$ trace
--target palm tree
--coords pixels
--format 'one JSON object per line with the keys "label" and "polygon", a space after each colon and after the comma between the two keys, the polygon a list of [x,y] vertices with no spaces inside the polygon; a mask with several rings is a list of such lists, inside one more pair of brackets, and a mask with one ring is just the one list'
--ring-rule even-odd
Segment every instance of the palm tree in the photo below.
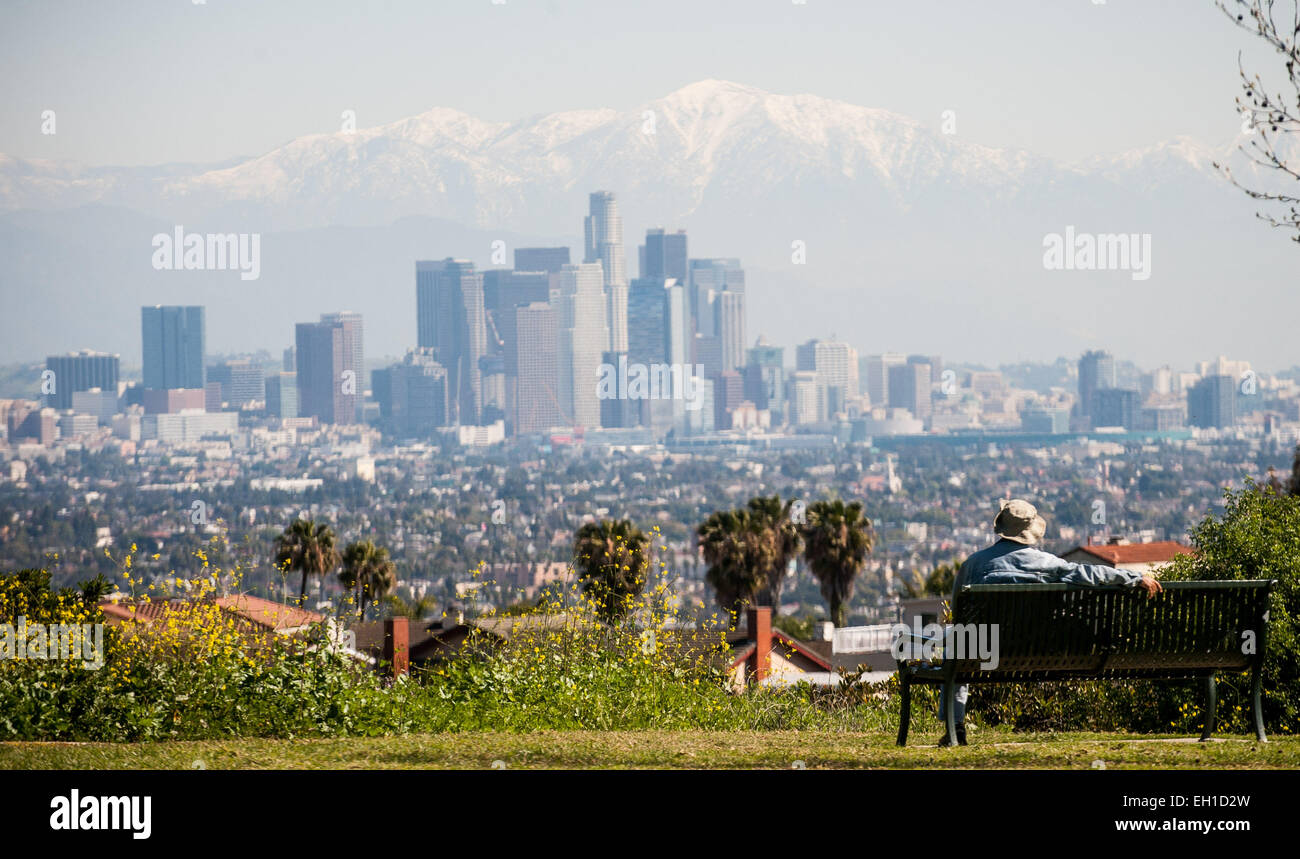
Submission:
{"label": "palm tree", "polygon": [[847,604],[853,595],[854,581],[872,547],[873,538],[870,520],[864,516],[861,502],[845,503],[841,500],[815,502],[807,508],[807,522],[801,529],[805,544],[805,556],[812,574],[819,582],[821,591],[829,606],[832,620],[837,627],[845,625]]}
{"label": "palm tree", "polygon": [[956,574],[962,563],[955,560],[949,563],[940,563],[924,578],[914,570],[910,571],[909,577],[902,580],[899,585],[902,595],[909,599],[928,597],[948,597],[952,593]]}
{"label": "palm tree", "polygon": [[296,570],[301,572],[300,602],[305,600],[308,575],[323,575],[338,565],[340,560],[335,544],[335,535],[328,525],[307,519],[299,519],[292,522],[276,540],[276,563],[283,571]]}
{"label": "palm tree", "polygon": [[762,543],[758,536],[761,528],[749,510],[743,508],[738,510],[716,511],[697,527],[697,535],[704,559],[708,566],[705,578],[714,589],[721,607],[729,613],[733,626],[743,607],[756,602],[756,595],[766,582],[766,575],[755,550]]}
{"label": "palm tree", "polygon": [[608,622],[621,618],[627,610],[630,599],[640,594],[645,586],[649,563],[649,537],[627,519],[592,522],[582,525],[575,534],[574,558],[584,592],[591,594],[602,618]]}
{"label": "palm tree", "polygon": [[366,608],[369,603],[378,601],[396,586],[396,569],[386,548],[377,546],[371,540],[360,540],[347,545],[342,556],[342,568],[339,573],[339,578],[345,589],[357,592],[360,617],[364,618]]}
{"label": "palm tree", "polygon": [[774,615],[778,612],[785,574],[791,560],[799,555],[803,547],[802,538],[798,526],[791,520],[791,510],[793,499],[783,505],[779,495],[768,497],[760,496],[749,500],[748,509],[759,531],[759,538],[762,544],[757,557],[762,565],[765,581],[758,595],[760,604],[772,606]]}

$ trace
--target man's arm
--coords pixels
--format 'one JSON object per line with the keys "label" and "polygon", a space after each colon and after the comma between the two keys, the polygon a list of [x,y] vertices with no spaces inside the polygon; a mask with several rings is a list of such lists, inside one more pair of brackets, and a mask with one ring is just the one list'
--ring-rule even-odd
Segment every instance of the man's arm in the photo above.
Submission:
{"label": "man's arm", "polygon": [[1088,586],[1117,585],[1132,587],[1140,587],[1144,577],[1140,574],[1101,564],[1083,564],[1073,563],[1046,552],[1039,552],[1039,561],[1043,564],[1046,581],[1080,584]]}

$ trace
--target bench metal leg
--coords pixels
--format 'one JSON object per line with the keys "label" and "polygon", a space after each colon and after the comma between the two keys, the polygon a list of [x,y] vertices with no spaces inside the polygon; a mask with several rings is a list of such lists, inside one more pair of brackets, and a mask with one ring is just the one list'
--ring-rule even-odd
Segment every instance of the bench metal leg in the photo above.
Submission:
{"label": "bench metal leg", "polygon": [[1262,664],[1257,660],[1252,669],[1252,710],[1257,740],[1262,743],[1268,742],[1265,731],[1262,703]]}
{"label": "bench metal leg", "polygon": [[946,728],[944,745],[953,746],[958,744],[956,729],[955,707],[956,703],[956,684],[955,677],[951,674],[944,679],[943,690]]}
{"label": "bench metal leg", "polygon": [[901,690],[900,722],[897,740],[897,746],[905,746],[907,739],[910,724],[911,704],[910,677],[906,671],[900,672]]}
{"label": "bench metal leg", "polygon": [[1211,738],[1216,726],[1217,691],[1215,674],[1211,673],[1204,679],[1205,705],[1204,725],[1200,741],[1205,742]]}

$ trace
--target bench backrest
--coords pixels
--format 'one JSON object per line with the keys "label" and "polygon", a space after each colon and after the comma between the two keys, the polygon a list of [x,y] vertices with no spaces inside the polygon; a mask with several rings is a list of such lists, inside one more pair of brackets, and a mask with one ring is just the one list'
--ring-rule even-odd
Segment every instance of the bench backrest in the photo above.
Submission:
{"label": "bench backrest", "polygon": [[1116,586],[1094,587],[1060,584],[967,585],[954,595],[953,622],[957,625],[997,625],[997,667],[988,672],[980,668],[981,657],[969,647],[964,655],[954,647],[945,656],[945,663],[955,657],[955,669],[964,676],[1016,673],[1034,674],[1064,672],[1100,675],[1156,676],[1191,675],[1206,669],[1246,669],[1263,649],[1272,580],[1166,582],[1163,592],[1150,599],[1136,589]]}

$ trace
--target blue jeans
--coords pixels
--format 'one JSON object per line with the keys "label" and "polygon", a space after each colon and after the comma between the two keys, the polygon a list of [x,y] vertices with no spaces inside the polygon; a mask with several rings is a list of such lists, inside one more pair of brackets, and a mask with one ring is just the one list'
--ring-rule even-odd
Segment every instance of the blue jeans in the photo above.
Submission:
{"label": "blue jeans", "polygon": [[[956,705],[954,709],[955,717],[955,723],[959,726],[964,725],[964,720],[966,705],[968,698],[968,686],[963,684],[958,686],[956,690],[955,697]],[[938,718],[943,723],[946,719],[946,713],[944,696],[942,694],[942,686],[939,686],[941,692],[940,697],[939,714]]]}

